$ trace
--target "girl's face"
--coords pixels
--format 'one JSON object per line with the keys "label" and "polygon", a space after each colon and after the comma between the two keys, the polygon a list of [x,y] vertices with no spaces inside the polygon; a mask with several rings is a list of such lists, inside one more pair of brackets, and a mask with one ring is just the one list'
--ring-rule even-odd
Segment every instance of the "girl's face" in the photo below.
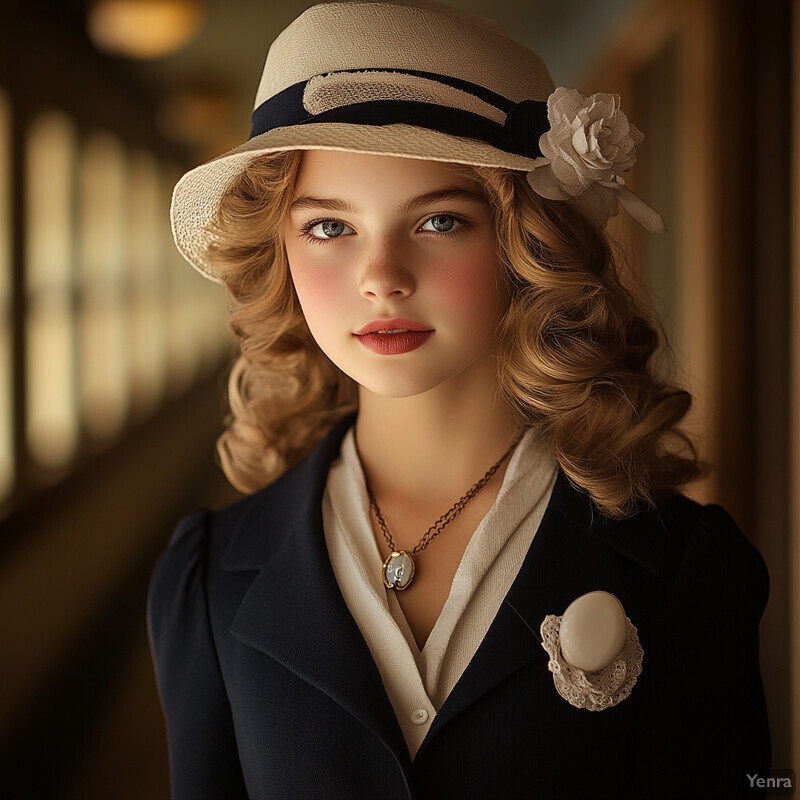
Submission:
{"label": "girl's face", "polygon": [[396,157],[323,150],[304,151],[284,238],[292,278],[307,324],[319,347],[340,369],[367,390],[386,397],[408,397],[426,392],[454,379],[463,380],[470,373],[490,375],[495,329],[505,307],[505,291],[495,250],[495,234],[489,206],[476,181],[457,174],[447,163]]}

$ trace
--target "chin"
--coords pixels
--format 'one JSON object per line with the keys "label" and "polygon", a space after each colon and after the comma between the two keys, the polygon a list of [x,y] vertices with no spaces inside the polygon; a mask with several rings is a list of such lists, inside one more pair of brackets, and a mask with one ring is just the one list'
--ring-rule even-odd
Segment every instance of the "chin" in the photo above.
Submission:
{"label": "chin", "polygon": [[430,359],[415,362],[415,358],[383,363],[364,363],[362,359],[337,358],[328,355],[334,363],[363,389],[379,397],[399,399],[419,396],[450,383],[451,390],[459,386],[468,391],[470,380],[466,378],[470,373],[470,369],[479,359],[464,362],[454,359],[444,363],[433,364]]}
{"label": "chin", "polygon": [[374,375],[368,380],[359,380],[358,376],[351,375],[361,388],[377,396],[394,399],[401,399],[420,395],[436,387],[427,382],[410,379],[405,379],[401,376],[394,376],[385,380],[375,379]]}
{"label": "chin", "polygon": [[470,385],[462,380],[465,370],[417,370],[405,369],[399,364],[387,365],[388,369],[379,371],[373,370],[367,373],[363,370],[356,370],[349,374],[358,385],[376,396],[399,399],[420,396],[438,389],[442,389],[449,392],[458,391],[469,391]]}

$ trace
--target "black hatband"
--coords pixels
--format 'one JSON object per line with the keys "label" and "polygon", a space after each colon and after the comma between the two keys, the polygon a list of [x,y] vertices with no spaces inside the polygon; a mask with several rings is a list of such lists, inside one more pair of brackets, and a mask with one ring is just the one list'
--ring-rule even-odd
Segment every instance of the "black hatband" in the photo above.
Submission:
{"label": "black hatband", "polygon": [[[437,81],[471,93],[485,102],[491,103],[507,114],[505,123],[499,123],[473,112],[432,103],[402,100],[376,100],[337,107],[316,115],[311,114],[303,107],[303,97],[307,81],[296,83],[265,101],[253,112],[251,138],[280,127],[331,122],[379,126],[393,124],[407,124],[480,141],[507,152],[531,158],[540,157],[539,138],[549,127],[546,102],[531,100],[515,103],[483,87],[450,77],[415,71],[404,70],[404,74],[413,74]],[[381,69],[368,71],[396,72],[400,70]]]}

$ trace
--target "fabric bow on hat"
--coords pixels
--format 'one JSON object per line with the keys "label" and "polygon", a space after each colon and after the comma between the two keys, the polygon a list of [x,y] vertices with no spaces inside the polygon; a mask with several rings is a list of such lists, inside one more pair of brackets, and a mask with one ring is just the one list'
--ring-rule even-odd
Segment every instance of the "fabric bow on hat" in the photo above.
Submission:
{"label": "fabric bow on hat", "polygon": [[636,627],[632,625],[618,599],[612,594],[602,591],[586,593],[572,602],[562,616],[547,615],[541,625],[542,646],[550,657],[548,668],[553,674],[555,686],[560,695],[575,707],[597,712],[618,704],[628,697],[642,670],[643,650],[639,642]]}
{"label": "fabric bow on hat", "polygon": [[584,215],[601,227],[618,212],[618,204],[622,204],[635,220],[651,232],[663,232],[665,227],[662,217],[627,188],[621,174],[629,170],[636,162],[636,146],[645,138],[620,109],[620,97],[615,94],[596,93],[588,97],[573,89],[558,86],[548,98],[547,111],[550,129],[539,138],[539,146],[543,156],[536,159],[534,167],[528,174],[528,180],[533,189],[545,198],[572,202]]}

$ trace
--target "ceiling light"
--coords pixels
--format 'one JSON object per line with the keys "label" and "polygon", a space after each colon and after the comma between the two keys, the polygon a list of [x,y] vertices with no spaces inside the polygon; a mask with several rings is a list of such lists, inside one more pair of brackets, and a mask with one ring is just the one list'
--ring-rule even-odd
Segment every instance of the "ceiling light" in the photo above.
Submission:
{"label": "ceiling light", "polygon": [[109,53],[137,59],[155,59],[171,54],[187,43],[198,31],[204,15],[203,5],[195,0],[96,0],[88,11],[87,28],[91,39],[98,48]]}

